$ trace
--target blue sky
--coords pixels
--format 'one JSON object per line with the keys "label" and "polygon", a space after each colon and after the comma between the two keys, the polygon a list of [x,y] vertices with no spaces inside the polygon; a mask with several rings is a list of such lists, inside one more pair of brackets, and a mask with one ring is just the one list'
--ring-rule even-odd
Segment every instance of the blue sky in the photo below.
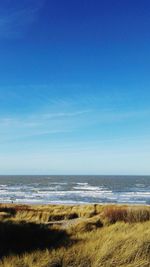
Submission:
{"label": "blue sky", "polygon": [[104,1],[96,0],[79,0],[73,1],[63,0],[1,0],[0,5],[0,174],[150,174],[150,79],[149,75],[150,67],[150,0],[108,0]]}

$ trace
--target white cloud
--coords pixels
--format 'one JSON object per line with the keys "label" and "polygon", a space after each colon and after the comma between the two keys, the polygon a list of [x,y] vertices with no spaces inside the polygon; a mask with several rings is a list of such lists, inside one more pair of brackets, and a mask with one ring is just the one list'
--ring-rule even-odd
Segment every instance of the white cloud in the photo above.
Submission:
{"label": "white cloud", "polygon": [[19,116],[19,113],[17,116],[5,117],[0,117],[0,138],[1,142],[14,141],[12,140],[22,139],[28,137],[56,134],[69,132],[73,131],[77,129],[83,125],[84,121],[86,122],[86,118],[87,116],[90,112],[90,110],[80,110],[76,111],[68,110],[69,111],[56,112],[52,111],[47,113],[44,113],[44,112]]}
{"label": "white cloud", "polygon": [[28,28],[31,24],[37,20],[39,12],[44,2],[44,0],[40,1],[30,0],[32,1],[26,1],[26,5],[25,6],[23,2],[21,5],[18,1],[15,7],[15,2],[13,6],[12,7],[13,2],[7,1],[5,6],[0,10],[0,38],[17,38],[21,36]]}
{"label": "white cloud", "polygon": [[139,121],[146,117],[147,118],[150,114],[150,110],[125,111],[119,112],[116,110],[91,109],[85,109],[81,110],[74,106],[71,108],[68,104],[68,107],[61,107],[57,113],[58,107],[58,103],[48,110],[44,111],[36,112],[32,114],[26,114],[18,115],[14,116],[0,117],[0,134],[1,142],[6,142],[9,140],[13,140],[22,139],[28,137],[49,135],[57,133],[57,134],[81,131],[89,128],[97,129],[97,127],[103,127],[103,125],[107,125],[111,124],[116,125],[123,122],[123,123],[131,121]]}

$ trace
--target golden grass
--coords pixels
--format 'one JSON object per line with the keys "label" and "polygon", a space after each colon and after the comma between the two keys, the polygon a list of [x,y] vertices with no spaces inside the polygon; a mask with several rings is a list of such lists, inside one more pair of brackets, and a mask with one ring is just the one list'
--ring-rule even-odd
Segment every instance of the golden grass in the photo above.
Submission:
{"label": "golden grass", "polygon": [[22,205],[1,205],[0,206],[0,267],[91,267],[150,267],[150,207],[145,206],[97,205],[79,205],[75,206],[51,205],[30,206]]}

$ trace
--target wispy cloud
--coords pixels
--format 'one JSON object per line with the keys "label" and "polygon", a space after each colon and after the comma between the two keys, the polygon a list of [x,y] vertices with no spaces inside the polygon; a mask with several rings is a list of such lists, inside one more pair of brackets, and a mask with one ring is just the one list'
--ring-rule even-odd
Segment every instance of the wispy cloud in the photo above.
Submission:
{"label": "wispy cloud", "polygon": [[44,0],[40,1],[36,0],[38,1],[33,0],[29,1],[27,0],[26,2],[22,1],[18,1],[14,3],[13,1],[6,1],[0,11],[0,38],[16,38],[21,36],[28,28],[31,24],[37,20],[39,12],[44,2]]}
{"label": "wispy cloud", "polygon": [[80,131],[87,131],[88,128],[93,129],[98,129],[99,127],[103,127],[103,125],[111,124],[126,123],[137,120],[138,121],[142,120],[150,116],[150,110],[125,111],[119,112],[116,110],[104,110],[100,108],[98,109],[84,109],[72,108],[69,106],[66,110],[66,107],[61,109],[59,111],[55,111],[59,109],[57,105],[49,110],[37,112],[30,114],[24,114],[13,116],[0,116],[0,134],[1,140],[5,141],[10,140],[36,136],[40,136],[73,132]]}
{"label": "wispy cloud", "polygon": [[21,116],[14,116],[0,117],[0,135],[1,141],[5,141],[29,137],[46,135],[59,134],[70,132],[75,130],[79,127],[81,127],[87,116],[91,111],[89,110],[79,110],[77,111],[54,112],[33,114]]}
{"label": "wispy cloud", "polygon": [[3,126],[11,126],[20,125],[26,127],[34,127],[43,124],[47,121],[47,122],[53,119],[57,120],[61,119],[65,119],[69,117],[78,117],[80,116],[91,112],[91,110],[78,110],[80,111],[68,112],[55,112],[57,113],[52,112],[46,113],[36,114],[32,114],[28,116],[25,116],[25,118],[10,117],[6,117],[0,118],[0,125]]}
{"label": "wispy cloud", "polygon": [[44,114],[42,116],[47,119],[52,118],[59,118],[57,117],[61,118],[66,117],[64,118],[70,117],[74,117],[78,116],[83,115],[90,112],[90,110],[79,110],[81,111],[67,112],[54,113],[50,113]]}
{"label": "wispy cloud", "polygon": [[[113,132],[118,131],[118,125],[122,133],[129,123],[134,133],[134,128],[139,129],[143,128],[139,126],[143,124],[143,121],[148,122],[150,114],[150,110],[149,107],[141,107],[137,109],[133,105],[126,107],[128,106],[121,105],[121,101],[116,101],[115,97],[108,101],[104,100],[105,95],[100,93],[98,94],[79,94],[75,91],[74,95],[64,95],[53,93],[59,88],[53,88],[53,85],[30,85],[29,88],[23,87],[11,88],[0,88],[0,99],[3,106],[2,112],[0,116],[0,142],[23,140],[27,138],[29,141],[30,137],[41,137],[40,141],[43,142],[45,136],[59,135],[61,141],[62,140],[61,135],[63,133],[72,140],[81,134],[81,140],[83,140],[85,135],[86,140],[96,138],[104,140],[100,133],[103,133],[103,129],[112,129]],[[111,133],[109,133],[108,139]]]}

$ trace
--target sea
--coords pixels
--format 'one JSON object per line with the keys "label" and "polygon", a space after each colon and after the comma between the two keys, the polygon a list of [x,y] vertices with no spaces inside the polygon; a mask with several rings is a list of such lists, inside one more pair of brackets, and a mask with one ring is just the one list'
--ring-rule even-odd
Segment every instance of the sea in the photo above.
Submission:
{"label": "sea", "polygon": [[98,203],[110,203],[133,204],[137,204],[150,205],[150,176],[113,176],[91,175],[77,176],[67,175],[61,176],[57,175],[53,176],[49,175],[39,176],[26,176],[22,175],[14,176],[8,175],[10,176],[0,176],[0,203],[41,204],[75,204]]}

